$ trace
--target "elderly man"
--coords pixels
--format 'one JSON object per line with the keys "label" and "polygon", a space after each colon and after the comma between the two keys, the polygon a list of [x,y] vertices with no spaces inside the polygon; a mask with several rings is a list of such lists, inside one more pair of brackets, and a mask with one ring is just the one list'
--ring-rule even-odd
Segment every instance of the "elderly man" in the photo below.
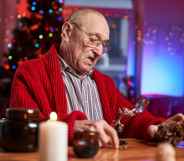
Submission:
{"label": "elderly man", "polygon": [[[40,58],[27,61],[20,65],[16,72],[12,86],[10,103],[10,107],[36,108],[40,110],[40,120],[47,120],[51,111],[56,111],[59,119],[68,123],[69,129],[69,141],[72,141],[74,131],[80,128],[87,128],[91,126],[95,127],[99,134],[102,146],[110,145],[115,148],[118,148],[119,142],[117,134],[113,127],[111,126],[118,113],[118,108],[130,108],[133,106],[120,93],[115,86],[111,78],[103,74],[94,68],[98,60],[102,57],[104,47],[109,39],[109,28],[106,20],[102,14],[94,10],[87,9],[76,12],[63,24],[61,34],[62,40],[58,52],[54,46],[52,46],[48,53]],[[125,126],[123,134],[126,137],[134,137],[142,139],[148,139],[153,137],[158,128],[158,126],[164,119],[153,116],[148,111],[144,111],[127,120],[127,119],[122,118],[122,122]],[[183,115],[175,116],[181,120],[183,119]]]}

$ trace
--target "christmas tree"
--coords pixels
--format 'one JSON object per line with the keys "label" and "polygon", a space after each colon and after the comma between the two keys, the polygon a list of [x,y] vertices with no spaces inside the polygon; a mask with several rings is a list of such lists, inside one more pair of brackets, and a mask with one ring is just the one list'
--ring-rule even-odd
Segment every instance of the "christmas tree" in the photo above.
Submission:
{"label": "christmas tree", "polygon": [[60,32],[63,20],[62,14],[63,6],[63,1],[61,0],[29,0],[27,1],[28,5],[28,9],[30,13],[29,17],[25,17],[21,15],[17,15],[17,21],[16,26],[13,32],[13,39],[9,47],[8,59],[9,61],[9,69],[13,72],[15,71],[19,63],[20,63],[25,60],[34,58],[39,56],[44,53],[49,49],[52,44],[56,44],[56,45],[60,43]]}
{"label": "christmas tree", "polygon": [[[8,99],[10,95],[10,91],[12,79],[17,67],[22,61],[40,56],[40,55],[45,53],[50,47],[53,43],[56,45],[60,43],[60,32],[63,21],[62,13],[63,9],[63,0],[27,0],[28,8],[30,14],[26,16],[19,14],[17,16],[16,26],[12,32],[13,36],[12,41],[8,45],[8,53],[3,53],[0,63],[0,117],[1,117],[3,109],[8,106]],[[21,1],[17,1],[18,4]]]}

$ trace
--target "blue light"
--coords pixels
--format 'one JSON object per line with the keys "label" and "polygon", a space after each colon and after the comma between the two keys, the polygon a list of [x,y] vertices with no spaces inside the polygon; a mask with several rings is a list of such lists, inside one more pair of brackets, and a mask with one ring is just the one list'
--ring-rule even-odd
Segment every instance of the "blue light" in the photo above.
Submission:
{"label": "blue light", "polygon": [[158,26],[155,26],[151,24],[145,25],[144,35],[143,41],[141,61],[139,62],[143,63],[137,65],[142,67],[137,71],[141,71],[141,73],[137,73],[137,75],[140,75],[140,80],[141,84],[139,84],[141,88],[140,90],[140,94],[145,95],[166,95],[180,97],[184,97],[184,57],[183,50],[184,52],[183,42],[179,40],[181,39],[180,34],[183,33],[183,29],[178,26],[176,26],[173,30],[173,26],[160,22]]}
{"label": "blue light", "polygon": [[36,5],[36,2],[34,1],[33,0],[32,5]]}
{"label": "blue light", "polygon": [[59,3],[63,3],[63,0],[58,0]]}
{"label": "blue light", "polygon": [[182,141],[177,144],[177,148],[184,148],[184,141]]}
{"label": "blue light", "polygon": [[50,9],[47,11],[51,14],[54,12],[52,11],[54,10]]}
{"label": "blue light", "polygon": [[60,16],[56,18],[58,19],[56,20],[61,21],[62,19],[62,17]]}
{"label": "blue light", "polygon": [[183,96],[184,94],[184,59],[179,55],[181,54],[171,55],[167,54],[169,53],[164,53],[161,49],[156,53],[150,48],[145,48],[143,56],[143,60],[141,78],[142,76],[141,87],[141,94],[158,94],[176,96]]}
{"label": "blue light", "polygon": [[12,66],[13,71],[14,70],[15,70],[17,66],[14,64]]}
{"label": "blue light", "polygon": [[40,47],[39,43],[35,43],[34,47],[35,45],[35,48],[39,48]]}
{"label": "blue light", "polygon": [[35,11],[36,9],[35,5],[34,7],[33,5],[31,8],[32,11]]}

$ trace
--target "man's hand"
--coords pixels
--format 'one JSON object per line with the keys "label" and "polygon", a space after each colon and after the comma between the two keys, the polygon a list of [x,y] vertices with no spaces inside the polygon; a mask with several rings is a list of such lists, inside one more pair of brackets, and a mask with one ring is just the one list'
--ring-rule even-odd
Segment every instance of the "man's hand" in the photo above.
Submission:
{"label": "man's hand", "polygon": [[[154,137],[159,137],[159,139],[157,138],[158,140],[163,139],[163,141],[167,141],[172,143],[174,144],[181,140],[184,136],[184,115],[179,113],[167,119],[167,120],[162,123],[158,125],[150,125],[148,129],[148,132],[152,139],[153,138],[154,140]],[[183,136],[176,136],[175,132],[178,135],[183,135]]]}
{"label": "man's hand", "polygon": [[103,147],[107,147],[111,146],[109,147],[119,148],[119,141],[118,136],[115,129],[109,125],[106,121],[102,120],[95,121],[87,120],[76,120],[74,126],[74,130],[83,129],[90,129],[90,127],[94,127],[99,134],[100,143]]}
{"label": "man's hand", "polygon": [[161,124],[169,124],[173,122],[178,122],[183,121],[184,123],[184,115],[181,113],[179,113],[169,118]]}

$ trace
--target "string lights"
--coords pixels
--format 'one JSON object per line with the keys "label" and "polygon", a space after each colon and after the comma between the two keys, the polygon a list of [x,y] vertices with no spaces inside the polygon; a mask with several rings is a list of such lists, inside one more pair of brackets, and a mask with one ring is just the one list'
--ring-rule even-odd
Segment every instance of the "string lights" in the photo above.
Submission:
{"label": "string lights", "polygon": [[[48,1],[42,0],[28,0],[28,9],[30,13],[30,15],[28,16],[20,13],[15,16],[11,16],[7,18],[6,17],[7,24],[12,18],[17,19],[16,25],[13,31],[6,31],[4,32],[13,33],[13,38],[10,40],[6,39],[6,41],[8,52],[7,57],[7,61],[3,63],[3,67],[6,71],[7,70],[15,71],[17,67],[21,62],[35,57],[39,57],[39,54],[45,53],[50,47],[53,43],[58,43],[60,40],[59,36],[61,35],[57,32],[59,32],[62,24],[63,19],[62,15],[63,7],[63,0],[52,0]],[[1,19],[0,18],[0,24],[1,22],[6,20]],[[42,50],[37,50],[40,49]]]}

